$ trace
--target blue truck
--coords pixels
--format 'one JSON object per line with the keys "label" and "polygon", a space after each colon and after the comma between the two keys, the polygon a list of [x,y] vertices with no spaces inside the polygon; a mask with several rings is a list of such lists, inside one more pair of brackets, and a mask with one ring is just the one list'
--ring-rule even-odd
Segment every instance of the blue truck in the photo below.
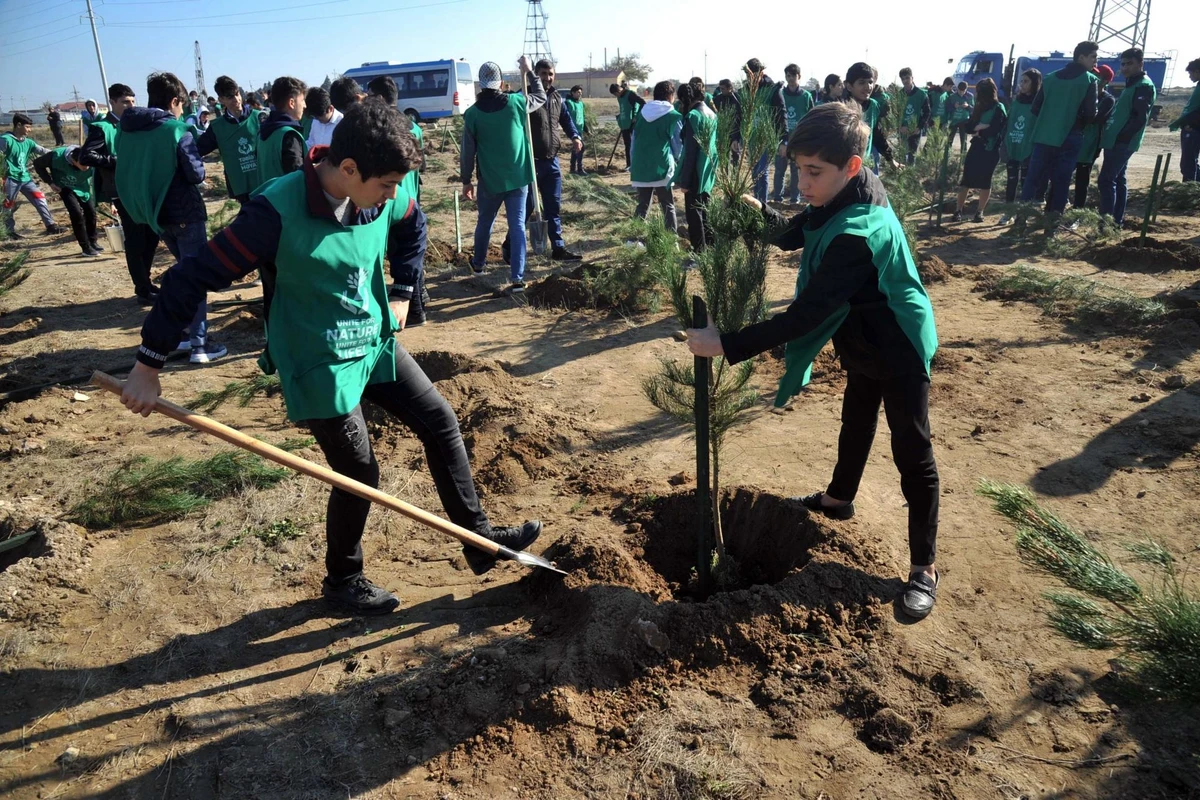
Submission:
{"label": "blue truck", "polygon": [[[955,84],[965,80],[972,91],[979,82],[987,77],[993,79],[999,88],[1002,99],[1008,100],[1013,93],[1015,83],[1026,70],[1033,68],[1045,75],[1063,68],[1072,61],[1072,57],[1057,51],[1044,56],[1022,56],[1014,58],[1012,49],[1007,59],[999,52],[974,51],[961,58],[953,74]],[[1169,59],[1158,57],[1145,57],[1144,70],[1160,94],[1163,90]],[[1097,64],[1106,64],[1112,68],[1116,77],[1113,88],[1118,93],[1124,84],[1120,76],[1120,61],[1118,57],[1106,57],[1099,60]]]}

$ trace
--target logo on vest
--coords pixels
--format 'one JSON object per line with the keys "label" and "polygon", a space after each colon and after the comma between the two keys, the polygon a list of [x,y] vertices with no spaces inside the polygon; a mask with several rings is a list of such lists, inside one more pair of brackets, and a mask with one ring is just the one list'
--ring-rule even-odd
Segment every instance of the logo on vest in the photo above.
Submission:
{"label": "logo on vest", "polygon": [[237,148],[239,154],[244,156],[249,155],[254,152],[253,144],[248,137],[239,137]]}
{"label": "logo on vest", "polygon": [[367,273],[361,268],[350,273],[347,279],[349,294],[343,293],[340,300],[342,307],[346,310],[358,315],[366,315],[370,313],[370,301],[369,288],[367,284]]}
{"label": "logo on vest", "polygon": [[905,109],[905,116],[908,118],[915,116],[915,108],[912,104],[908,104]]}

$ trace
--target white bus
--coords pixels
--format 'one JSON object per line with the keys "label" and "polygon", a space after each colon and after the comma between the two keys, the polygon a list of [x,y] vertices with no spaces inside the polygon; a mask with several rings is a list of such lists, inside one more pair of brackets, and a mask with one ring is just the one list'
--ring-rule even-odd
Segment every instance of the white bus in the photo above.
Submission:
{"label": "white bus", "polygon": [[438,61],[407,63],[385,62],[368,62],[359,67],[347,70],[343,76],[355,79],[364,89],[372,78],[383,75],[391,76],[396,82],[399,92],[397,107],[417,121],[429,120],[460,115],[475,102],[475,78],[471,65],[463,60],[442,60]]}

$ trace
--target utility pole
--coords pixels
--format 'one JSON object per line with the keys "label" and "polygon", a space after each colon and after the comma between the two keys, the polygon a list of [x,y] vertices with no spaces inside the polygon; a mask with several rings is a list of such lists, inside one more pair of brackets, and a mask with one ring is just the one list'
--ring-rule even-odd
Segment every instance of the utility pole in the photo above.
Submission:
{"label": "utility pole", "polygon": [[195,88],[199,96],[199,100],[202,104],[206,96],[205,83],[202,63],[200,43],[197,39],[194,43],[195,47],[195,79],[196,83]]}
{"label": "utility pole", "polygon": [[77,88],[73,83],[73,98],[76,104],[80,103],[80,94],[77,89]]}
{"label": "utility pole", "polygon": [[707,52],[705,49],[704,54],[704,71],[703,76],[706,89],[707,90],[708,83],[707,76]]}
{"label": "utility pole", "polygon": [[86,0],[88,15],[91,26],[103,87],[100,97],[107,102],[109,84],[107,79],[98,36],[95,20],[95,16],[92,4],[92,0]]}
{"label": "utility pole", "polygon": [[22,95],[22,111],[28,111],[26,96]]}

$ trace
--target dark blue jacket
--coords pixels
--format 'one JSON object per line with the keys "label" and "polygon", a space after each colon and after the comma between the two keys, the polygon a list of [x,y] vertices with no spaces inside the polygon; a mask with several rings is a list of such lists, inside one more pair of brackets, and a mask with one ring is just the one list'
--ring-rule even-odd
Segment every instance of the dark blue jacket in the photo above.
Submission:
{"label": "dark blue jacket", "polygon": [[[137,355],[138,361],[159,369],[179,340],[179,331],[186,329],[205,293],[223,290],[256,269],[263,271],[265,289],[273,285],[278,269],[287,269],[287,264],[276,265],[275,261],[282,232],[282,221],[277,211],[263,196],[257,196],[245,205],[232,223],[211,239],[197,255],[184,258],[164,274],[160,293],[142,328],[142,343]],[[410,299],[423,269],[423,260],[427,245],[426,217],[412,199],[405,219],[392,225],[387,242],[387,256],[393,281],[389,294],[393,299]],[[314,164],[306,162],[302,168],[305,174],[309,213],[315,217],[333,218],[333,212],[323,191]],[[366,224],[379,217],[382,206],[368,209],[357,209],[352,225]],[[320,147],[313,150],[316,161],[324,157],[326,147]],[[268,314],[272,299],[266,292]]]}
{"label": "dark blue jacket", "polygon": [[[79,152],[78,159],[83,165],[94,169],[93,181],[97,194],[101,196],[116,196],[115,170],[116,166],[116,154],[111,152],[101,128],[89,125],[87,137]],[[119,119],[109,111],[103,119],[119,127]]]}
{"label": "dark blue jacket", "polygon": [[[158,221],[163,225],[175,225],[189,223],[204,223],[208,217],[199,186],[205,179],[205,170],[192,133],[185,133],[178,143],[176,172],[160,210]],[[162,125],[165,120],[172,119],[171,115],[161,109],[135,107],[127,110],[122,116],[120,122],[122,132],[146,131]]]}

